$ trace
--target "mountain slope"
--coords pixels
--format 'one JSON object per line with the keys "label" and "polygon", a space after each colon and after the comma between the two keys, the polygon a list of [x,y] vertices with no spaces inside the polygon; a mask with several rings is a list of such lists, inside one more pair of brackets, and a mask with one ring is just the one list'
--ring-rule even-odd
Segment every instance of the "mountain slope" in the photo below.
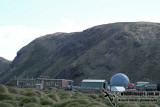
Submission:
{"label": "mountain slope", "polygon": [[0,58],[0,73],[8,69],[11,62],[12,61],[9,61],[1,57]]}
{"label": "mountain slope", "polygon": [[73,79],[78,84],[82,79],[87,78],[92,78],[105,79],[110,80],[111,76],[118,72],[125,73],[130,78],[131,82],[146,80],[150,80],[152,82],[159,82],[158,79],[160,75],[160,67],[159,63],[160,53],[160,24],[156,23],[140,22],[134,22],[130,23],[118,23],[102,25],[93,27],[83,31],[84,32],[66,33],[58,33],[46,35],[42,37],[36,39],[32,42],[18,51],[17,56],[14,60],[11,65],[11,69],[6,72],[1,74],[0,77],[1,77],[0,82],[5,82],[14,77],[32,77],[36,78],[42,75],[48,76],[51,78],[58,78]]}

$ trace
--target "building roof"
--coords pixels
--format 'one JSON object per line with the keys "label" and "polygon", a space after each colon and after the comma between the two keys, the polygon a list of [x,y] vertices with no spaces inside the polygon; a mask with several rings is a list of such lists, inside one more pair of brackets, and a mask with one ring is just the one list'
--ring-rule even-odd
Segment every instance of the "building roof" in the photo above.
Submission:
{"label": "building roof", "polygon": [[128,84],[128,86],[136,86],[133,84]]}
{"label": "building roof", "polygon": [[135,86],[146,86],[144,85],[149,84],[149,82],[137,82],[137,85]]}
{"label": "building roof", "polygon": [[157,84],[156,84],[148,83],[150,84],[145,84],[145,86],[157,86]]}
{"label": "building roof", "polygon": [[33,78],[29,79],[25,79],[19,78],[21,79],[18,78],[17,80],[27,80],[25,81],[30,80],[37,80],[35,79],[31,79]]}
{"label": "building roof", "polygon": [[47,80],[59,80],[57,81],[61,80],[64,80],[73,82],[73,80],[61,79],[44,79]]}
{"label": "building roof", "polygon": [[90,79],[85,79],[81,81],[84,82],[106,82],[106,80],[102,80]]}
{"label": "building roof", "polygon": [[29,79],[17,78],[17,80],[42,80],[40,79],[49,80],[58,80],[56,81],[65,80],[71,82],[75,82],[73,80],[61,79],[52,79],[44,78],[40,78],[32,79],[34,78]]}
{"label": "building roof", "polygon": [[147,85],[145,84],[140,84],[136,85],[136,87],[139,87]]}
{"label": "building roof", "polygon": [[148,84],[150,82],[137,82],[137,84]]}

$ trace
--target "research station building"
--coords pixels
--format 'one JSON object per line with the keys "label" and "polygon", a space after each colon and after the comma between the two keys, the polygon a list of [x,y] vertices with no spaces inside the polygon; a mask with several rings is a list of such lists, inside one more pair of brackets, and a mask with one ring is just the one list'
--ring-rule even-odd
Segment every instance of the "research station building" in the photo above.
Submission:
{"label": "research station building", "polygon": [[106,80],[102,80],[90,79],[85,79],[83,80],[82,81],[81,86],[82,88],[91,89],[107,89],[108,87],[108,82]]}
{"label": "research station building", "polygon": [[61,88],[71,86],[73,85],[73,81],[72,80],[60,79],[49,79],[45,77],[40,77],[36,79],[17,79],[17,87],[24,88],[32,88],[41,89],[45,89],[53,87],[63,87]]}

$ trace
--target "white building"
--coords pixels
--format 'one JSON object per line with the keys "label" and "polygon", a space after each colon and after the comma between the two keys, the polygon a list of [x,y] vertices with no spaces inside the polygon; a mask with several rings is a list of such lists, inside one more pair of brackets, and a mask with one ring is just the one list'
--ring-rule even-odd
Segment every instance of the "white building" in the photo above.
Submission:
{"label": "white building", "polygon": [[121,92],[125,91],[125,88],[121,86],[112,86],[111,89],[112,92]]}

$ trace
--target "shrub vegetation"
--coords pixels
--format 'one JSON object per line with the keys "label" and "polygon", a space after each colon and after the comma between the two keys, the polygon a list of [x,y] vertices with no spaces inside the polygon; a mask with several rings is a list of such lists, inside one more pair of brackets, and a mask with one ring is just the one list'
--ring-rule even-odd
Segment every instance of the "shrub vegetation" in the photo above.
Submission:
{"label": "shrub vegetation", "polygon": [[[43,90],[27,89],[23,89],[11,87],[7,88],[6,86],[2,85],[0,85],[0,107],[113,107],[108,98],[105,98],[103,93],[100,91],[92,92],[76,91],[78,92],[68,91],[63,91],[47,90]],[[117,98],[115,98],[116,103],[116,107],[159,107],[160,105],[160,101],[159,103],[160,98],[158,98],[158,102],[155,104],[150,104],[133,103],[135,104],[129,103],[121,103],[117,101]]]}

